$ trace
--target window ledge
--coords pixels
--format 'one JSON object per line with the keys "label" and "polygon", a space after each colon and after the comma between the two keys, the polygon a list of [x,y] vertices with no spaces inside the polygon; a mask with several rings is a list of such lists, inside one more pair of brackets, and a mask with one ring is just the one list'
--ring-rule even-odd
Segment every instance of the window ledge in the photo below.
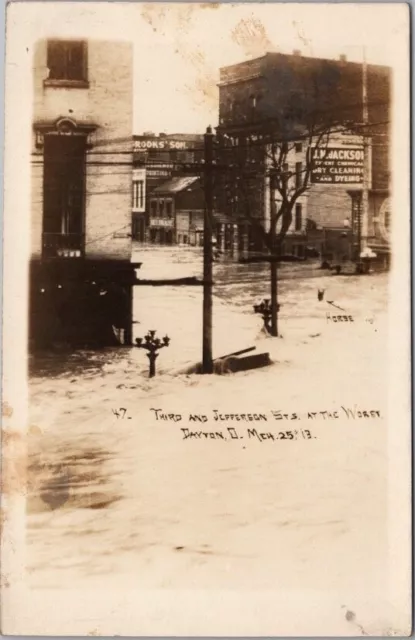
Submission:
{"label": "window ledge", "polygon": [[44,87],[48,87],[71,88],[89,88],[89,82],[85,80],[80,80],[58,79],[44,79]]}

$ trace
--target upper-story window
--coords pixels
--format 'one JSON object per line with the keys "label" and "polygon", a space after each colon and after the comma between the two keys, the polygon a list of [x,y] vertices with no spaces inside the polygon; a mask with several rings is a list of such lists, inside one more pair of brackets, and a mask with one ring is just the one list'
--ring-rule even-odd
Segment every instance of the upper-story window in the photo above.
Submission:
{"label": "upper-story window", "polygon": [[139,212],[143,212],[145,208],[144,202],[145,200],[144,196],[145,186],[143,180],[135,180],[133,183],[133,210]]}
{"label": "upper-story window", "polygon": [[87,47],[86,42],[77,41],[50,40],[47,44],[47,65],[49,74],[45,84],[54,84],[63,83],[72,84],[78,86],[87,84]]}
{"label": "upper-story window", "polygon": [[172,206],[173,204],[171,200],[166,200],[165,205],[165,209],[167,217],[170,218],[172,217]]}
{"label": "upper-story window", "polygon": [[295,185],[297,189],[301,188],[303,185],[303,167],[302,162],[296,162],[295,169]]}
{"label": "upper-story window", "polygon": [[156,217],[158,212],[158,206],[157,200],[152,199],[150,203],[150,213],[151,217]]}

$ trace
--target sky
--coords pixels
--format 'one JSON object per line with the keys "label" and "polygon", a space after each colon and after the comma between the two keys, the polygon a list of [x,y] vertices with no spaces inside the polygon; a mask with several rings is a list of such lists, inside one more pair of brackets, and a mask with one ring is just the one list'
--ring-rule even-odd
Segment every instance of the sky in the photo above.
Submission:
{"label": "sky", "polygon": [[396,67],[408,53],[408,39],[407,7],[403,4],[330,4],[248,3],[244,4],[184,3],[87,3],[47,3],[29,2],[18,12],[8,11],[8,26],[13,25],[15,36],[30,49],[30,44],[40,37],[95,37],[134,42],[134,134],[153,131],[202,133],[210,123],[214,127],[218,120],[218,80],[220,67],[262,55],[267,51],[290,53],[295,49],[309,56],[337,58],[344,53],[349,60],[362,61],[364,53],[368,62]]}
{"label": "sky", "polygon": [[[382,16],[383,5],[371,5],[369,11],[365,5],[267,5],[263,4],[223,5],[206,5],[144,5],[148,8],[139,16],[143,37],[136,46],[136,124],[143,131],[148,128],[155,131],[163,130],[163,122],[166,130],[203,131],[208,124],[217,124],[219,67],[262,55],[267,51],[290,53],[298,49],[305,55],[320,57],[337,58],[344,53],[349,60],[362,61],[365,53],[368,62],[390,65],[394,58],[392,30],[390,21]],[[143,39],[146,46],[143,53]],[[376,29],[374,17],[376,10]]]}

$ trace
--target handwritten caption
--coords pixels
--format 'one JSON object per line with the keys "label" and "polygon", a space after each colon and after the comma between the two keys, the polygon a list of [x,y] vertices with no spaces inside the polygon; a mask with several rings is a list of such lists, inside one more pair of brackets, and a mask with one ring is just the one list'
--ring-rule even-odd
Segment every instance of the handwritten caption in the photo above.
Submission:
{"label": "handwritten caption", "polygon": [[[226,440],[231,441],[240,440],[246,437],[250,440],[254,439],[260,442],[271,441],[310,440],[317,439],[317,434],[304,427],[297,424],[301,421],[311,421],[315,423],[321,421],[333,421],[343,419],[354,421],[378,420],[382,418],[381,412],[376,409],[364,409],[355,405],[354,407],[342,406],[335,410],[325,410],[301,412],[286,412],[282,410],[271,410],[264,413],[222,413],[214,408],[210,414],[204,413],[189,413],[185,414],[168,412],[155,408],[150,409],[156,422],[178,423],[185,422],[189,426],[179,428],[183,440]],[[116,418],[122,420],[131,418],[126,408],[111,409]],[[268,424],[280,422],[278,431],[272,431],[268,429]],[[296,428],[286,429],[280,423],[289,423]],[[215,428],[206,429],[208,423],[216,424]],[[231,427],[225,423],[242,423]],[[195,424],[203,424],[205,428],[200,429]],[[244,428],[243,423],[251,423],[250,425]],[[268,423],[266,428],[264,423]]]}
{"label": "handwritten caption", "polygon": [[326,318],[327,322],[336,322],[334,323],[341,322],[354,322],[353,316],[349,315],[334,315],[330,313],[326,312]]}
{"label": "handwritten caption", "polygon": [[[344,419],[354,421],[373,419],[377,420],[382,418],[380,410],[342,406],[338,409],[332,410],[309,411],[304,413],[294,412],[285,412],[281,410],[271,410],[264,413],[222,413],[218,410],[213,410],[211,414],[191,413],[186,414],[165,412],[161,409],[152,408],[150,409],[156,422],[163,422],[178,423],[185,422],[188,426],[179,426],[183,440],[204,440],[208,439],[221,440],[239,440],[245,437],[262,442],[266,441],[295,440],[310,440],[318,438],[311,430],[302,427],[272,431],[265,427],[265,423],[283,423],[290,423],[296,426],[301,421],[330,421]],[[210,430],[197,428],[196,424],[203,424],[206,428],[209,422]],[[244,423],[261,423],[256,425],[252,424],[244,428]],[[238,425],[231,426],[225,423],[242,423]],[[215,429],[210,425],[215,423]]]}

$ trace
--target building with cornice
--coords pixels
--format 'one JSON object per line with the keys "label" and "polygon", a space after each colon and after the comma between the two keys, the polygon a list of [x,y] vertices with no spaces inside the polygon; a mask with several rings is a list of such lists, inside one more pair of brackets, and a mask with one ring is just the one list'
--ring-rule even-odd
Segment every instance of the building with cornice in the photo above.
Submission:
{"label": "building with cornice", "polygon": [[132,307],[132,292],[138,266],[131,263],[131,211],[133,94],[133,47],[127,43],[90,40],[39,40],[34,51],[34,85],[32,161],[31,264],[31,286],[30,337],[37,345],[56,341],[70,344],[95,342],[105,344],[131,341]]}

